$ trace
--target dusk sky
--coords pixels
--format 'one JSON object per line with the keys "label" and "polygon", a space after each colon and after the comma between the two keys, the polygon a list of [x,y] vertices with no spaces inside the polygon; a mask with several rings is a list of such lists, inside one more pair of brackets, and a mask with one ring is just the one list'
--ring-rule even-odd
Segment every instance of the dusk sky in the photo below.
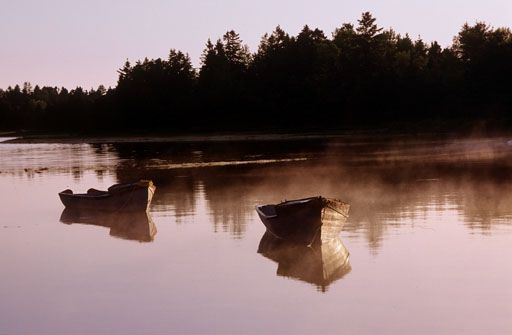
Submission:
{"label": "dusk sky", "polygon": [[425,42],[436,40],[443,46],[451,45],[452,40],[465,22],[473,24],[477,21],[484,21],[495,27],[512,26],[512,0],[406,0],[383,0],[349,1],[342,0],[290,1],[268,0],[252,1],[220,0],[214,1],[198,0],[180,1],[150,0],[146,1],[120,0],[103,1],[39,0],[14,1],[0,0],[0,26],[1,30],[0,67],[0,89],[27,81],[34,84],[73,88],[80,85],[85,89],[96,88],[100,84],[107,86],[116,86],[117,71],[128,58],[132,63],[142,58],[167,58],[169,49],[174,48],[189,54],[195,67],[199,66],[201,53],[208,38],[215,40],[220,37],[228,30],[234,29],[249,46],[251,51],[255,52],[263,34],[272,32],[278,24],[291,35],[296,35],[305,24],[322,29],[330,39],[333,30],[347,22],[356,24],[363,11],[370,11],[377,20],[377,24],[387,29],[391,27],[400,34],[409,33],[414,40],[420,35]]}

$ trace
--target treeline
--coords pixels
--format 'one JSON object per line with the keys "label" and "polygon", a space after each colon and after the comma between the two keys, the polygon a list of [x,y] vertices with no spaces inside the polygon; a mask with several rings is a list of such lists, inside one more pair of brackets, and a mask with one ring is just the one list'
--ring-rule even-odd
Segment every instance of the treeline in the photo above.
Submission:
{"label": "treeline", "polygon": [[127,61],[120,70],[116,88],[106,90],[102,85],[96,90],[85,91],[79,87],[71,91],[50,87],[32,87],[29,83],[0,91],[0,128],[8,130],[17,129],[61,131],[70,130],[87,132],[145,130],[154,129],[173,132],[227,130],[250,130],[324,128],[338,129],[364,126],[440,124],[456,125],[483,122],[503,128],[512,123],[512,34],[509,28],[493,28],[482,22],[463,26],[450,47],[442,48],[436,41],[429,44],[378,27],[369,12],[363,14],[357,25],[347,23],[336,29],[329,39],[323,31],[305,26],[297,36],[290,36],[278,26],[272,33],[263,36],[256,52],[251,53],[238,34],[231,30],[215,42],[208,40],[201,58],[201,69],[195,70],[188,55],[172,48],[167,59],[145,59],[132,65]]}

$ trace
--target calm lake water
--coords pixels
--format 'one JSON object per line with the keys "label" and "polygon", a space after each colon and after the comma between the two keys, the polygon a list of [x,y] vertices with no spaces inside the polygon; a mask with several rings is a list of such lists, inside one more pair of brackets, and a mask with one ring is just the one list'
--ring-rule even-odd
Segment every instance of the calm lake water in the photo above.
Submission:
{"label": "calm lake water", "polygon": [[[381,142],[355,136],[326,138],[243,139],[188,142],[117,142],[108,140],[94,144],[31,143],[0,143],[0,334],[457,334],[512,334],[512,144],[508,138],[457,140],[420,140],[394,138]],[[350,217],[331,256],[344,262],[333,274],[323,275],[320,260],[300,250],[286,256],[265,253],[265,229],[253,206],[319,195],[338,198],[351,204]],[[68,188],[84,193],[90,187],[105,189],[115,183],[132,181],[151,178],[157,187],[149,215],[117,219],[96,217],[81,221],[67,216],[56,193]]]}

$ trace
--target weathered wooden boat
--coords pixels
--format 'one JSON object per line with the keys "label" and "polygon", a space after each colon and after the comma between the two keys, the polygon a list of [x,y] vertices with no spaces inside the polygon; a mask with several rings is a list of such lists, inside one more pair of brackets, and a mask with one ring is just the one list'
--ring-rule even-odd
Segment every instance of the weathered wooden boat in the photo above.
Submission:
{"label": "weathered wooden boat", "polygon": [[65,207],[78,210],[82,209],[123,212],[128,211],[148,211],[150,204],[156,188],[152,181],[148,180],[141,180],[137,182],[125,184],[116,184],[108,188],[108,191],[102,191],[91,188],[84,194],[74,194],[72,190],[68,189],[59,193],[60,198]]}
{"label": "weathered wooden boat", "polygon": [[110,212],[90,210],[80,209],[80,210],[65,208],[62,213],[60,219],[61,222],[69,225],[76,224],[92,225],[110,228],[110,235],[118,238],[143,242],[152,242],[157,231],[156,227],[149,213],[141,211],[135,212]]}
{"label": "weathered wooden boat", "polygon": [[286,201],[276,205],[257,205],[256,208],[257,213],[269,232],[278,238],[303,243],[310,246],[317,237],[322,242],[326,242],[339,236],[348,217],[348,213],[350,205],[341,201],[320,196],[290,201]]}
{"label": "weathered wooden boat", "polygon": [[263,236],[258,247],[258,252],[265,257],[278,263],[277,276],[283,276],[307,282],[315,285],[319,291],[325,292],[333,282],[340,279],[352,270],[349,261],[349,253],[339,237],[334,238],[327,242],[322,243],[319,241],[308,246],[301,243],[276,238],[274,235],[267,231]]}

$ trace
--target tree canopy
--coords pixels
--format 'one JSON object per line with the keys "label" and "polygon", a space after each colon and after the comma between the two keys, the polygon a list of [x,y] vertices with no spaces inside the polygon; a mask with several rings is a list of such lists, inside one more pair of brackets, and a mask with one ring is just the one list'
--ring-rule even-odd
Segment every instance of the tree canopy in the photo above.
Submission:
{"label": "tree canopy", "polygon": [[188,54],[171,48],[167,58],[147,59],[133,63],[128,61],[119,69],[117,87],[108,89],[101,85],[97,89],[42,87],[28,83],[0,90],[0,129],[7,129],[95,131],[153,129],[167,131],[265,130],[319,128],[341,129],[374,126],[440,124],[462,125],[484,121],[490,125],[505,127],[512,122],[512,33],[508,27],[495,28],[483,22],[464,24],[450,47],[443,48],[435,41],[426,44],[422,39],[398,34],[392,29],[382,29],[370,12],[364,12],[356,24],[343,23],[328,37],[322,30],[305,25],[296,36],[292,36],[278,26],[269,34],[264,34],[255,52],[251,53],[237,32],[230,30],[213,42],[208,38],[201,59],[201,67],[195,70]]}

